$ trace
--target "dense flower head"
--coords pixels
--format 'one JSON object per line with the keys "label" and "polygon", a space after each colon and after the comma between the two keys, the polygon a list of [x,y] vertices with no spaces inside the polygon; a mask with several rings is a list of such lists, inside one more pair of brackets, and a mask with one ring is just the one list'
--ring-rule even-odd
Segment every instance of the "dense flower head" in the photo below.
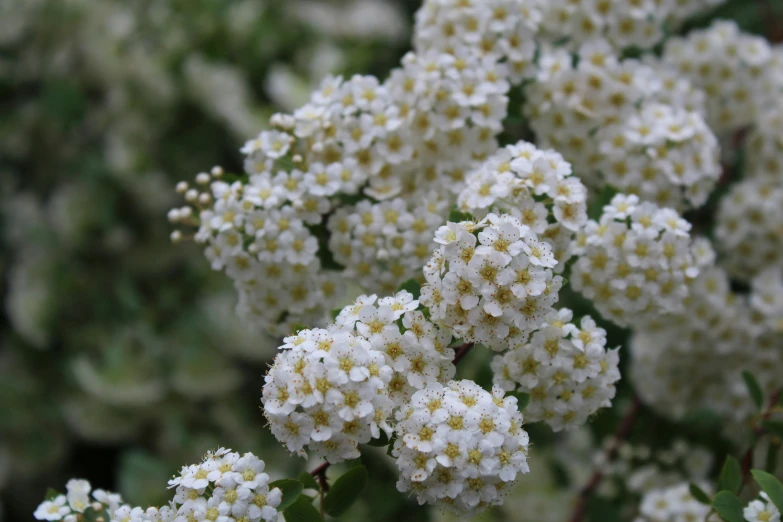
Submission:
{"label": "dense flower head", "polygon": [[626,193],[638,195],[641,199],[680,209],[703,205],[720,174],[718,142],[702,118],[703,94],[691,87],[688,82],[675,76],[671,70],[652,60],[645,62],[630,59],[620,60],[606,41],[591,41],[578,50],[578,63],[574,65],[570,54],[562,49],[545,50],[540,60],[541,66],[537,81],[527,88],[528,100],[525,110],[540,142],[561,152],[578,170],[587,184],[597,189],[607,183]]}
{"label": "dense flower head", "polygon": [[281,171],[273,183],[268,173],[251,174],[246,180],[226,181],[222,169],[216,167],[211,174],[201,173],[196,178],[196,184],[204,187],[204,191],[181,184],[186,199],[194,205],[171,210],[169,217],[172,221],[199,226],[193,239],[206,246],[204,253],[213,270],[224,271],[233,281],[239,296],[238,311],[260,330],[276,334],[303,320],[316,320],[340,295],[343,287],[341,279],[328,277],[322,268],[317,234],[322,215],[332,206],[328,199],[308,196],[294,186],[300,179],[291,184],[280,178],[288,176]]}
{"label": "dense flower head", "polygon": [[73,479],[66,484],[67,493],[43,502],[33,514],[37,520],[76,522],[87,509],[108,514],[109,522],[169,522],[184,520],[199,522],[220,520],[224,522],[251,522],[278,520],[278,507],[283,500],[280,488],[270,487],[270,477],[264,472],[265,462],[251,453],[242,454],[221,448],[213,452],[208,452],[201,463],[182,467],[180,474],[169,481],[169,488],[175,488],[175,494],[170,504],[162,507],[134,507],[124,502],[120,495],[98,489],[92,490],[89,481]]}
{"label": "dense flower head", "polygon": [[747,153],[744,159],[744,170],[747,177],[763,180],[783,186],[783,103],[777,98],[773,103],[765,104],[764,109],[755,119],[753,126],[747,137]]}
{"label": "dense flower head", "polygon": [[615,394],[615,384],[620,378],[618,367],[620,349],[606,350],[606,331],[597,326],[594,320],[588,316],[582,318],[579,327],[572,323],[572,312],[566,308],[550,314],[541,328],[533,334],[529,342],[515,347],[502,355],[496,356],[492,362],[493,383],[507,391],[519,391],[529,394],[530,402],[525,411],[527,422],[546,422],[556,431],[575,428],[585,423],[589,417],[600,408],[610,406]]}
{"label": "dense flower head", "polygon": [[734,21],[721,20],[704,29],[691,31],[686,36],[669,38],[664,46],[663,61],[677,68],[680,73],[707,94],[707,122],[716,133],[737,129],[750,123],[765,110],[766,105],[780,95],[780,90],[783,85],[783,52],[779,49],[773,49],[763,37],[743,33]]}
{"label": "dense flower head", "polygon": [[[640,496],[651,490],[658,490],[677,485],[684,481],[691,483],[700,483],[707,479],[712,469],[715,460],[710,450],[704,447],[695,445],[684,439],[675,439],[671,444],[664,447],[658,447],[618,440],[610,436],[603,440],[592,463],[603,470],[607,478],[620,487],[607,487],[603,496],[611,498],[622,496],[624,489]],[[615,460],[607,459],[605,448],[617,445]]]}
{"label": "dense flower head", "polygon": [[[498,148],[495,136],[501,131],[508,101],[504,66],[477,53],[445,54],[433,50],[420,55],[409,53],[384,83],[371,76],[327,77],[305,105],[290,114],[275,114],[270,121],[271,127],[243,146],[245,173],[231,182],[219,167],[196,177],[196,185],[204,185],[204,190],[179,184],[190,206],[171,210],[171,221],[199,227],[193,239],[206,245],[205,254],[214,270],[224,270],[239,290],[239,310],[261,328],[279,334],[300,322],[314,321],[336,302],[345,278],[359,281],[368,290],[393,288],[419,269],[429,255],[423,241],[442,221],[446,210],[464,186],[465,174]],[[371,223],[347,221],[348,215],[369,206],[382,215]],[[259,281],[277,280],[274,290]],[[326,270],[341,272],[338,277],[328,276]],[[179,240],[183,235],[177,230],[171,238]],[[328,242],[328,232],[337,232]]]}
{"label": "dense flower head", "polygon": [[[701,503],[691,495],[688,483],[682,483],[666,488],[650,490],[643,497],[639,507],[640,516],[635,521],[640,522],[669,522],[675,520],[713,521],[719,520],[718,516],[713,516],[711,506]],[[705,483],[699,485],[702,490],[709,491]]]}
{"label": "dense flower head", "polygon": [[683,302],[688,294],[687,281],[698,274],[689,232],[691,225],[672,209],[658,207],[652,203],[639,201],[638,197],[618,194],[604,208],[599,221],[590,221],[575,241],[574,251],[579,257],[572,268],[572,286],[592,301],[603,316],[621,326],[641,326],[665,312],[676,312],[683,309]]}
{"label": "dense flower head", "polygon": [[734,278],[746,281],[767,269],[783,269],[783,137],[783,106],[777,99],[775,103],[765,104],[762,112],[758,114],[748,135],[744,158],[744,178],[731,186],[728,193],[721,199],[715,216],[717,245],[722,257],[721,262]]}
{"label": "dense flower head", "polygon": [[772,266],[763,271],[751,281],[751,290],[749,301],[752,312],[763,320],[765,330],[778,333],[783,333],[783,268],[776,266]]}
{"label": "dense flower head", "polygon": [[743,370],[752,373],[765,391],[772,391],[783,367],[783,360],[779,348],[783,336],[775,328],[779,320],[775,310],[781,310],[782,273],[765,274],[753,282],[751,296],[743,296],[732,292],[729,279],[725,271],[715,266],[701,269],[700,275],[690,283],[689,294],[680,313],[664,315],[633,333],[630,344],[632,354],[630,372],[640,397],[662,414],[676,420],[691,412],[709,409],[731,422],[743,421],[756,411],[742,379]]}
{"label": "dense flower head", "polygon": [[543,20],[541,24],[540,38],[552,42],[563,42],[572,47],[576,47],[585,42],[601,38],[608,40],[616,49],[637,48],[651,48],[664,37],[666,26],[676,26],[690,16],[704,9],[720,4],[725,0],[634,1],[622,0],[597,0],[593,1],[569,0],[549,0],[543,3]]}
{"label": "dense flower head", "polygon": [[446,382],[454,376],[453,355],[447,350],[452,334],[446,329],[440,329],[424,317],[411,293],[401,290],[396,295],[378,300],[376,296],[361,296],[351,305],[343,309],[327,329],[300,330],[297,334],[285,338],[280,352],[266,376],[263,391],[264,412],[276,437],[291,451],[305,456],[304,447],[333,463],[359,456],[358,445],[379,437],[382,430],[391,436],[392,426],[389,422],[395,409],[406,403],[414,393],[432,383]]}
{"label": "dense flower head", "polygon": [[572,176],[572,166],[555,150],[542,150],[527,142],[520,142],[501,149],[490,157],[478,168],[468,174],[467,185],[458,198],[459,208],[479,217],[483,217],[489,212],[509,214],[540,236],[542,240],[550,244],[557,260],[556,272],[563,269],[570,253],[569,249],[574,233],[582,228],[587,221],[586,207],[587,191],[577,176]]}
{"label": "dense flower head", "polygon": [[517,398],[505,395],[501,388],[495,387],[490,394],[472,381],[451,381],[445,387],[437,382],[414,394],[408,407],[401,409],[397,414],[397,438],[392,453],[396,458],[400,476],[396,487],[402,492],[412,491],[420,504],[428,503],[443,506],[460,512],[477,513],[490,506],[502,504],[504,495],[517,476],[529,471],[527,461],[528,435],[522,428],[523,418],[517,407]]}
{"label": "dense flower head", "polygon": [[535,36],[541,17],[542,0],[426,0],[416,14],[416,22],[413,40],[415,48],[418,52],[435,49],[444,52],[457,55],[467,52],[478,52],[483,56],[504,62],[508,77],[515,83],[532,76],[535,70],[534,61],[536,50]]}
{"label": "dense flower head", "polygon": [[557,300],[563,277],[553,275],[552,269],[557,265],[550,243],[540,240],[534,230],[509,214],[498,215],[491,213],[479,221],[450,222],[437,230],[435,241],[440,245],[424,269],[426,283],[421,290],[421,302],[429,308],[430,319],[452,329],[455,336],[467,342],[478,342],[497,351],[501,351],[525,342],[531,332],[539,328]]}
{"label": "dense flower head", "polygon": [[727,194],[721,199],[715,219],[716,225],[715,232],[718,248],[722,256],[722,263],[735,278],[746,280],[761,272],[767,267],[783,268],[783,180],[776,182],[764,179],[751,178],[743,180],[732,186]]}
{"label": "dense flower head", "polygon": [[718,141],[699,113],[650,102],[621,124],[602,128],[598,134],[601,159],[598,166],[605,182],[625,192],[637,194],[642,200],[655,202],[660,205],[670,205],[678,209],[703,206],[721,174]]}
{"label": "dense flower head", "polygon": [[336,262],[345,267],[344,277],[358,284],[364,291],[391,294],[405,281],[418,277],[431,254],[433,237],[436,230],[443,222],[447,204],[434,193],[422,198],[408,199],[399,198],[375,203],[365,199],[354,206],[341,207],[329,218],[328,227],[330,234],[328,247]]}

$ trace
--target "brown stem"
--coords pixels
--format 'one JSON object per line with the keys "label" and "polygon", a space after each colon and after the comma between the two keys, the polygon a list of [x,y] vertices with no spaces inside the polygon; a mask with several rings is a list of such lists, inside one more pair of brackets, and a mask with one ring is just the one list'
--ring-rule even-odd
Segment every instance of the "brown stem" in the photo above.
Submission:
{"label": "brown stem", "polygon": [[330,464],[328,461],[323,463],[319,466],[310,472],[310,475],[317,478],[320,486],[323,491],[328,491],[329,488],[326,476],[326,470],[329,468]]}
{"label": "brown stem", "polygon": [[465,343],[460,346],[455,347],[455,356],[453,360],[453,364],[456,365],[462,360],[473,347],[475,343],[469,342],[470,343]]}
{"label": "brown stem", "polygon": [[324,510],[324,494],[329,490],[328,482],[326,476],[326,472],[330,465],[330,464],[327,460],[309,473],[318,480],[320,487],[319,495],[320,499],[320,515],[323,520],[325,515]]}
{"label": "brown stem", "polygon": [[757,441],[765,432],[762,424],[772,415],[774,409],[780,398],[782,389],[770,396],[768,407],[761,416],[761,421],[754,429],[751,444],[744,454],[741,462],[743,482],[743,485],[750,482],[750,470],[752,466],[754,458],[754,449]]}
{"label": "brown stem", "polygon": [[[617,454],[622,443],[628,436],[632,428],[641,407],[641,402],[638,397],[634,395],[632,404],[615,433],[611,447],[607,450],[605,459],[602,465],[606,465],[613,461]],[[581,522],[584,518],[587,501],[599,486],[604,476],[603,471],[596,468],[585,486],[581,490],[574,510],[570,518],[570,522]]]}
{"label": "brown stem", "polygon": [[774,6],[772,0],[767,0],[760,3],[764,12],[762,13],[762,17],[767,21],[767,39],[773,44],[783,41],[783,27],[781,24],[780,15],[778,15]]}

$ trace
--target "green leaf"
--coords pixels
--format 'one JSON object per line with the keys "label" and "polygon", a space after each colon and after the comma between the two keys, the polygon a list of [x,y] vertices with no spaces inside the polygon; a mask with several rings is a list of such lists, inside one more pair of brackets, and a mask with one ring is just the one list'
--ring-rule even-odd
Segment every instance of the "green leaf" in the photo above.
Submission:
{"label": "green leaf", "polygon": [[293,331],[294,335],[298,335],[301,331],[309,329],[308,328],[308,327],[300,323],[296,323],[293,328]]}
{"label": "green leaf", "polygon": [[286,522],[322,522],[323,519],[317,509],[304,497],[300,496],[294,503],[286,508],[283,512]]}
{"label": "green leaf", "polygon": [[506,395],[510,395],[516,397],[518,401],[517,407],[520,412],[524,412],[524,411],[529,404],[531,399],[530,394],[523,392],[516,391],[512,392],[507,392]]}
{"label": "green leaf", "polygon": [[783,422],[779,421],[763,421],[762,426],[766,431],[775,436],[783,440]]}
{"label": "green leaf", "polygon": [[619,510],[618,503],[593,495],[587,499],[585,511],[587,515],[587,520],[594,522],[620,522],[624,520],[621,516]]}
{"label": "green leaf", "polygon": [[86,103],[85,96],[78,83],[62,78],[54,78],[45,82],[42,87],[41,107],[45,115],[59,123],[65,125],[71,124],[81,119],[84,114]]}
{"label": "green leaf", "polygon": [[589,202],[588,209],[588,215],[591,219],[598,220],[603,212],[603,208],[607,205],[609,205],[613,197],[618,194],[619,191],[614,187],[610,185],[605,185],[601,191]]}
{"label": "green leaf", "polygon": [[278,511],[283,510],[294,503],[301,494],[304,488],[303,484],[299,481],[294,479],[282,479],[270,483],[269,486],[270,490],[278,487],[282,493],[282,499],[281,504],[277,507]]}
{"label": "green leaf", "polygon": [[393,457],[392,452],[393,448],[397,439],[397,434],[395,433],[397,432],[393,433],[389,441],[389,443],[387,449],[387,456]]}
{"label": "green leaf", "polygon": [[358,466],[349,470],[336,480],[330,489],[324,500],[324,509],[326,513],[333,517],[338,517],[345,513],[358,498],[367,483],[368,475],[366,467],[362,466]]}
{"label": "green leaf", "polygon": [[311,489],[320,490],[320,486],[315,478],[309,473],[305,471],[299,475],[298,479],[303,485],[305,489]]}
{"label": "green leaf", "polygon": [[711,505],[711,500],[708,494],[705,492],[697,485],[693,483],[689,483],[689,490],[692,496],[699,502],[706,505]]}
{"label": "green leaf", "polygon": [[469,213],[460,211],[455,208],[450,211],[448,219],[449,222],[455,222],[457,223],[465,221],[475,221],[475,218]]}
{"label": "green leaf", "polygon": [[778,456],[780,448],[780,444],[773,442],[769,445],[765,461],[765,470],[770,473],[774,472],[777,468],[778,464]]}
{"label": "green leaf", "polygon": [[745,522],[742,512],[743,512],[743,504],[735,494],[728,491],[720,491],[713,500],[712,506],[719,515],[727,522]]}
{"label": "green leaf", "polygon": [[419,299],[421,292],[421,285],[417,280],[413,279],[409,279],[400,285],[399,289],[400,291],[404,290],[409,292],[413,295],[414,299]]}
{"label": "green leaf", "polygon": [[46,501],[51,501],[53,500],[60,495],[60,493],[52,488],[48,488],[45,497],[44,497]]}
{"label": "green leaf", "polygon": [[83,517],[83,522],[110,522],[111,518],[107,510],[95,510],[91,507],[87,507],[82,514],[84,518]]}
{"label": "green leaf", "polygon": [[761,410],[763,403],[763,393],[761,388],[757,380],[750,372],[744,371],[742,375],[751,397],[758,410]]}
{"label": "green leaf", "polygon": [[783,484],[774,476],[762,470],[752,470],[751,472],[754,478],[764,492],[768,495],[770,499],[779,510],[783,513]]}
{"label": "green leaf", "polygon": [[330,313],[332,320],[335,320],[342,310],[343,309],[333,309]]}
{"label": "green leaf", "polygon": [[378,447],[384,447],[388,445],[390,441],[388,435],[382,430],[380,430],[380,436],[371,440],[367,443],[369,446]]}
{"label": "green leaf", "polygon": [[742,484],[742,472],[741,467],[737,459],[730,455],[727,456],[720,474],[718,485],[719,491],[728,491],[737,494],[741,488]]}

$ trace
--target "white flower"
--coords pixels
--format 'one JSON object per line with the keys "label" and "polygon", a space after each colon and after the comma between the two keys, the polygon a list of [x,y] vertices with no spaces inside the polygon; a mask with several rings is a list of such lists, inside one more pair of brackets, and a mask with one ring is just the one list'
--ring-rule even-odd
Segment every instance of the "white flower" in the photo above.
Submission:
{"label": "white flower", "polygon": [[66,504],[66,497],[63,495],[59,495],[51,500],[42,502],[37,508],[33,515],[38,520],[45,520],[50,521],[61,520],[72,511]]}
{"label": "white flower", "polygon": [[85,480],[72,479],[67,482],[66,487],[67,492],[66,496],[68,503],[73,511],[81,513],[89,506],[89,497],[91,490],[91,484]]}
{"label": "white flower", "polygon": [[762,493],[762,500],[753,500],[744,508],[743,513],[744,518],[749,522],[780,522],[781,516],[780,512],[776,506],[770,501],[766,494]]}

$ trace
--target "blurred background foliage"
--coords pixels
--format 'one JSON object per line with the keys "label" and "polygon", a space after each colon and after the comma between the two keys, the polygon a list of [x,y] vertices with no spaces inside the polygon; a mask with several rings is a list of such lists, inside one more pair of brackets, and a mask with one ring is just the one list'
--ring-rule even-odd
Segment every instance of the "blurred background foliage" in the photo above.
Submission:
{"label": "blurred background foliage", "polygon": [[221,445],[262,454],[278,476],[301,464],[279,449],[263,426],[259,398],[265,365],[273,356],[276,342],[235,319],[233,288],[210,270],[194,246],[171,247],[166,212],[177,200],[174,183],[218,164],[234,170],[241,168],[239,146],[260,131],[271,113],[297,107],[326,73],[387,72],[407,49],[413,6],[384,1],[273,0],[0,0],[0,295],[0,518],[26,521],[45,487],[75,475],[126,493],[128,501],[143,504],[167,501],[166,479],[184,463],[197,460],[208,449]]}
{"label": "blurred background foliage", "polygon": [[[171,247],[166,212],[176,201],[174,183],[217,164],[234,171],[241,169],[238,147],[261,129],[272,112],[296,108],[325,73],[385,75],[409,48],[409,34],[418,1],[409,0],[0,0],[0,349],[0,520],[27,520],[47,487],[80,475],[99,487],[121,490],[130,504],[160,504],[168,499],[165,481],[184,463],[196,461],[207,449],[224,446],[261,455],[272,477],[295,476],[307,463],[289,456],[264,428],[259,399],[266,364],[272,359],[277,342],[239,322],[233,312],[235,296],[226,279],[211,272],[194,245]],[[642,408],[621,459],[605,471],[619,480],[608,480],[588,508],[591,521],[629,520],[645,468],[667,469],[673,477],[697,479],[714,470],[714,460],[737,443],[713,436],[716,419],[707,412],[675,427]],[[491,520],[566,520],[574,493],[586,482],[603,441],[614,432],[632,401],[632,390],[622,381],[614,409],[601,412],[584,430],[555,437],[546,426],[530,426],[535,472],[522,480],[501,509],[486,516]],[[345,520],[450,520],[449,515],[419,508],[395,490],[396,473],[383,451],[370,447],[363,457],[372,478],[362,500],[345,516]],[[693,21],[688,27],[704,26],[717,17],[734,19],[746,30],[780,41],[768,18],[783,15],[783,1],[732,0],[710,15]],[[476,349],[459,365],[458,376],[490,386],[489,352]],[[595,312],[586,301],[566,292],[561,301],[578,315]],[[611,346],[623,345],[628,333],[604,322]]]}

